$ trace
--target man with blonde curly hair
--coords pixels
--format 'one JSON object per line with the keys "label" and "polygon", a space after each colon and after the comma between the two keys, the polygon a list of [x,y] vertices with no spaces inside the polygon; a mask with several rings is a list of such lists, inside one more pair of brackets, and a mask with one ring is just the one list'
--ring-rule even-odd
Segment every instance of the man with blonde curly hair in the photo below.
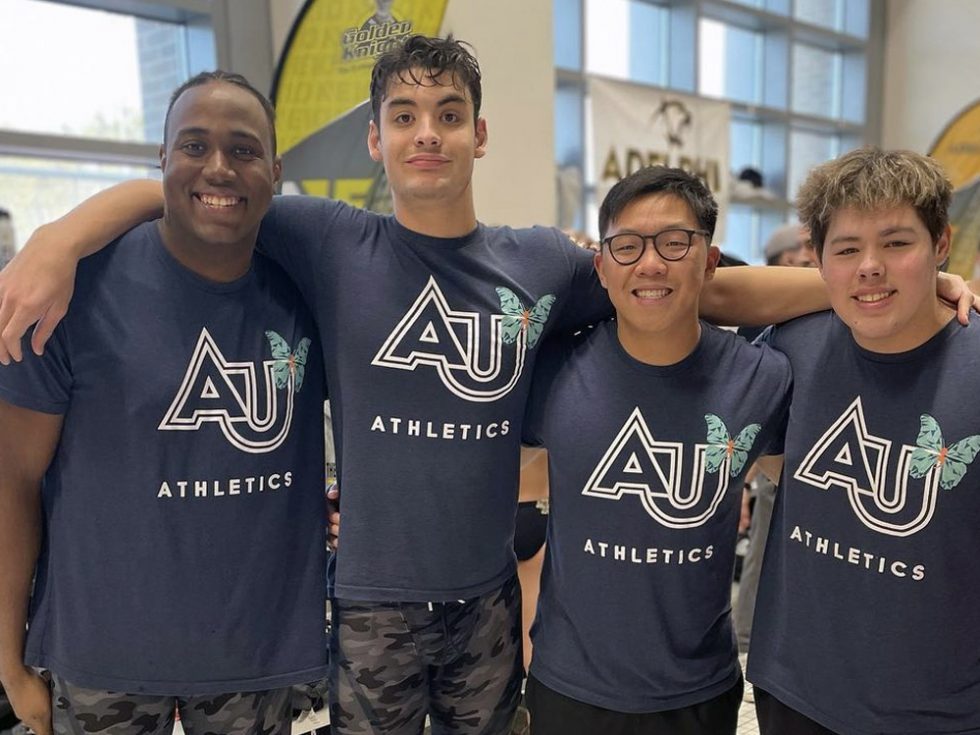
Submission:
{"label": "man with blonde curly hair", "polygon": [[760,584],[747,677],[756,685],[756,704],[763,735],[980,733],[980,631],[971,621],[980,607],[980,466],[972,467],[980,447],[980,416],[964,398],[980,391],[980,374],[968,368],[980,361],[980,326],[975,315],[966,327],[957,322],[952,309],[935,295],[937,272],[949,254],[951,185],[939,164],[917,153],[863,148],[812,170],[797,199],[801,220],[809,228],[833,310],[774,328],[768,340],[789,357],[794,373],[793,402],[784,441],[784,469]]}

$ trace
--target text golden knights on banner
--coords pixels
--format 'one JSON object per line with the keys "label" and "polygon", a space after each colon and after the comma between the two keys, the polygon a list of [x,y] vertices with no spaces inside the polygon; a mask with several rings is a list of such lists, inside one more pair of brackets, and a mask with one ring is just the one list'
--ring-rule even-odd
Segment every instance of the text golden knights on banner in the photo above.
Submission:
{"label": "text golden knights on banner", "polygon": [[390,211],[390,201],[382,168],[369,157],[366,141],[370,118],[369,89],[371,71],[375,57],[411,34],[437,35],[441,26],[448,0],[307,0],[292,28],[276,71],[272,94],[277,113],[278,144],[283,158],[284,189],[339,199],[380,211]]}
{"label": "text golden knights on banner", "polygon": [[978,264],[978,249],[980,245],[980,101],[977,101],[957,115],[941,134],[929,153],[944,166],[954,187],[953,201],[950,210],[950,218],[953,230],[953,240],[948,270],[969,279],[980,275]]}
{"label": "text golden knights on banner", "polygon": [[644,166],[665,165],[682,168],[704,178],[720,206],[714,244],[723,245],[725,216],[729,195],[729,131],[730,109],[727,103],[705,100],[681,94],[659,91],[623,82],[595,79],[589,81],[592,130],[592,159],[594,164],[597,202],[601,202],[608,191],[617,181]]}

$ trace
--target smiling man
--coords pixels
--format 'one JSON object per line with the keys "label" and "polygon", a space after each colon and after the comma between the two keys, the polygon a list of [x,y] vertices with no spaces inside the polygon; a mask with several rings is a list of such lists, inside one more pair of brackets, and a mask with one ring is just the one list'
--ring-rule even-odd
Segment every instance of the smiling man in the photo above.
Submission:
{"label": "smiling man", "polygon": [[799,192],[800,221],[809,227],[834,311],[777,326],[768,340],[791,359],[795,380],[785,444],[785,461],[759,588],[747,677],[754,683],[761,730],[768,735],[922,735],[940,733],[980,733],[980,634],[974,622],[980,603],[980,471],[974,462],[980,448],[980,423],[974,399],[980,389],[980,323],[974,314],[966,327],[935,294],[937,270],[949,254],[951,185],[937,162],[917,154],[867,148],[815,168]]}
{"label": "smiling man", "polygon": [[548,449],[551,500],[546,555],[537,615],[532,632],[534,646],[527,695],[534,735],[734,734],[743,687],[729,612],[737,526],[744,474],[781,426],[788,401],[791,374],[785,357],[698,320],[698,303],[704,284],[713,277],[721,253],[711,242],[718,209],[704,182],[681,169],[644,168],[613,186],[599,209],[602,248],[594,262],[617,316],[582,335],[549,343],[537,369],[524,428],[525,442]]}
{"label": "smiling man", "polygon": [[170,733],[177,708],[186,733],[289,733],[292,686],[326,675],[324,621],[323,378],[312,320],[284,273],[253,248],[279,174],[272,105],[242,77],[213,71],[189,79],[172,97],[160,156],[165,199],[164,218],[137,227],[79,266],[74,308],[56,330],[45,354],[0,371],[0,677],[18,716],[37,733]]}

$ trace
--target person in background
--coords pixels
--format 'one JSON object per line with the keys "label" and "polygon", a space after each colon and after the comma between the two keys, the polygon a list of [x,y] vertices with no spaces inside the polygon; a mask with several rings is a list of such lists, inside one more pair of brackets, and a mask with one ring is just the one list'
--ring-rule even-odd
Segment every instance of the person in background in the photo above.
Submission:
{"label": "person in background", "polygon": [[16,241],[12,218],[8,210],[0,208],[0,270],[13,258],[16,251]]}
{"label": "person in background", "polygon": [[767,266],[816,267],[817,264],[807,228],[797,223],[788,223],[773,231],[764,248],[764,254]]}

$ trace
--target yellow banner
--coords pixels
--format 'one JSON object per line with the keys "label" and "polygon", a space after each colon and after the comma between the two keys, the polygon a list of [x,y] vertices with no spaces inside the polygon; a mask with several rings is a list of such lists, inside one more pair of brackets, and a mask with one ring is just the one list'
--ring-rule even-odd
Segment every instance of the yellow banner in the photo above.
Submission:
{"label": "yellow banner", "polygon": [[980,100],[957,115],[941,134],[929,154],[944,166],[954,186],[954,196],[950,211],[950,219],[953,230],[953,240],[948,270],[970,280],[979,274],[977,264],[980,241]]}
{"label": "yellow banner", "polygon": [[325,195],[377,209],[387,209],[387,188],[379,167],[368,156],[366,141],[370,111],[368,101],[371,70],[376,57],[411,34],[435,35],[439,32],[448,0],[307,0],[293,27],[278,66],[272,96],[276,106],[278,142],[284,163],[284,179],[308,194]]}

